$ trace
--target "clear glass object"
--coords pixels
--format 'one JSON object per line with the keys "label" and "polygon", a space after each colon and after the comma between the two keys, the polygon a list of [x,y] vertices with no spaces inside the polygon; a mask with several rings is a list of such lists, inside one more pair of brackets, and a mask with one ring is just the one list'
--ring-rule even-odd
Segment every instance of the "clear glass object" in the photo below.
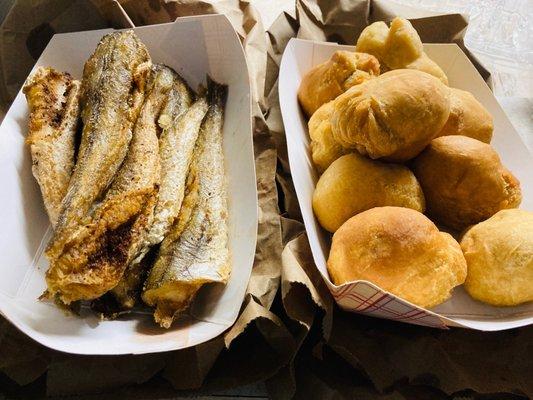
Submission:
{"label": "clear glass object", "polygon": [[461,13],[469,16],[469,24],[465,37],[465,45],[482,63],[491,72],[494,85],[495,94],[500,96],[531,97],[533,92],[533,0],[389,0],[395,3],[406,5],[439,13]]}

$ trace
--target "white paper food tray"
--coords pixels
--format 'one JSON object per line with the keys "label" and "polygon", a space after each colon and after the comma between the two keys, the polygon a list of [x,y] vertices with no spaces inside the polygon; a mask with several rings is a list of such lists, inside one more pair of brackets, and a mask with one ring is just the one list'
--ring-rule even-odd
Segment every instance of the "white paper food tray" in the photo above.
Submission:
{"label": "white paper food tray", "polygon": [[[423,309],[401,299],[366,281],[357,281],[337,286],[330,281],[326,265],[330,244],[330,234],[321,228],[312,211],[312,195],[319,176],[314,169],[310,153],[307,121],[298,103],[297,93],[302,77],[314,66],[327,60],[337,50],[355,50],[354,46],[343,46],[333,43],[315,42],[292,38],[285,50],[281,64],[279,80],[280,105],[287,139],[288,152],[292,176],[315,263],[339,306],[346,310],[414,324],[437,327],[456,326],[482,330],[495,331],[533,324],[533,303],[512,307],[493,307],[471,299],[462,287],[457,287],[448,301],[430,310]],[[533,158],[499,105],[489,88],[465,54],[454,44],[424,44],[425,51],[447,74],[450,86],[469,91],[487,108],[494,118],[494,134],[492,144],[498,152],[503,162],[521,182],[523,198],[521,208],[533,211],[533,181],[530,176],[533,171]]]}
{"label": "white paper food tray", "polygon": [[[229,206],[229,244],[232,263],[232,273],[227,285],[209,286],[201,290],[191,309],[191,318],[174,324],[173,329],[165,330],[155,325],[152,314],[136,312],[114,321],[100,321],[87,309],[79,317],[66,314],[51,303],[36,300],[45,288],[44,274],[48,266],[43,251],[51,233],[38,186],[31,173],[31,159],[28,147],[24,144],[28,123],[28,108],[23,93],[19,92],[0,128],[0,181],[2,185],[0,204],[0,313],[27,335],[44,345],[64,352],[84,354],[136,354],[174,350],[199,344],[215,337],[231,326],[236,319],[244,297],[254,258],[257,230],[257,198],[252,136],[250,87],[245,57],[239,38],[224,15],[179,18],[173,23],[135,28],[136,33],[149,50],[153,61],[169,65],[185,78],[193,89],[205,81],[206,73],[218,81],[229,85],[229,89],[224,126],[224,150]],[[112,29],[54,35],[35,66],[51,66],[59,70],[70,72],[75,78],[81,78],[84,63],[94,50],[102,36],[113,30]]]}

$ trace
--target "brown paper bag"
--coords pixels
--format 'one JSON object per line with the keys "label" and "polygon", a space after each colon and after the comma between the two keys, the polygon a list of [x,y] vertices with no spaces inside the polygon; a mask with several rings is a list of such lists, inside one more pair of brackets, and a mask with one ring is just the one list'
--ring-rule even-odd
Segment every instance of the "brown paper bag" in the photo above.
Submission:
{"label": "brown paper bag", "polygon": [[[270,395],[276,398],[335,398],[388,399],[447,398],[446,393],[470,388],[483,392],[518,391],[531,395],[533,368],[530,353],[532,329],[527,328],[495,335],[457,330],[445,332],[363,317],[338,311],[313,263],[292,184],[278,99],[277,75],[283,49],[292,36],[352,44],[367,23],[379,19],[389,20],[396,15],[409,16],[425,41],[460,42],[467,22],[461,15],[437,16],[381,0],[297,0],[296,15],[282,13],[266,34],[259,16],[251,4],[243,0],[121,0],[132,22],[138,25],[167,22],[179,16],[207,13],[225,13],[241,37],[250,67],[254,101],[254,138],[260,211],[256,257],[247,295],[238,322],[225,335],[196,347],[181,351],[142,356],[86,357],[63,354],[46,349],[25,337],[4,320],[0,322],[0,392],[8,390],[15,395],[42,395],[43,385],[37,380],[46,370],[46,393],[51,396],[106,392],[101,398],[164,398],[182,394],[203,394],[265,379]],[[0,30],[0,98],[2,107],[7,107],[31,67],[53,33],[116,26],[127,26],[111,0],[19,0]]]}

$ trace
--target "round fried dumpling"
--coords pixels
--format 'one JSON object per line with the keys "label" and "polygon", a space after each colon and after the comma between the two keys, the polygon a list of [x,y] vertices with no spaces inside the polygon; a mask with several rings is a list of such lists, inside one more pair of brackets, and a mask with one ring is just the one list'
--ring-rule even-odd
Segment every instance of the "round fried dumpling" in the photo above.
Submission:
{"label": "round fried dumpling", "polygon": [[421,56],[412,62],[406,65],[403,68],[416,70],[427,73],[439,79],[443,84],[448,85],[448,79],[443,70],[432,60],[424,52]]}
{"label": "round fried dumpling", "polygon": [[406,166],[395,164],[389,164],[369,159],[356,153],[352,153],[343,156],[333,162],[318,180],[313,196],[313,209],[321,226],[330,232],[334,232],[347,220],[357,214],[374,207],[383,206],[392,206],[407,207],[423,212],[425,207],[424,195],[413,173]]}
{"label": "round fried dumpling", "polygon": [[517,209],[501,210],[490,218],[470,228],[462,238],[461,244],[468,266],[468,273],[465,285],[466,290],[473,298],[492,305],[501,306],[514,306],[533,300],[533,212]]}
{"label": "round fried dumpling", "polygon": [[402,69],[417,60],[424,54],[423,45],[417,32],[408,20],[397,17],[391,22],[385,45],[383,56],[385,62],[390,69]]}
{"label": "round fried dumpling", "polygon": [[308,123],[309,133],[311,140],[310,144],[312,159],[318,172],[321,173],[328,168],[331,163],[343,155],[348,153],[349,151],[336,142],[333,136],[331,128],[330,118],[333,108],[333,101],[323,105],[313,114]]}
{"label": "round fried dumpling", "polygon": [[428,214],[443,224],[455,229],[460,230],[489,218],[500,210],[517,207],[521,201],[521,194],[519,181],[503,166],[497,153],[490,145],[465,136],[444,136],[434,139],[429,146],[413,161],[413,170],[424,192]]}
{"label": "round fried dumpling", "polygon": [[384,64],[386,44],[389,33],[389,28],[385,22],[381,21],[377,21],[366,27],[361,33],[356,44],[356,51],[371,54],[375,56],[381,64]]}
{"label": "round fried dumpling", "polygon": [[474,96],[469,92],[454,88],[450,88],[450,114],[446,123],[438,136],[461,135],[470,137],[486,143],[490,143],[493,132],[493,120],[491,115],[482,104],[478,102]]}
{"label": "round fried dumpling", "polygon": [[465,281],[467,266],[459,245],[449,234],[442,232],[424,215],[412,209],[396,207],[377,207],[354,216],[341,226],[334,234],[327,264],[328,270],[333,282],[337,285],[357,280],[366,280],[393,294],[421,307],[430,308],[442,303],[450,297],[452,289]]}
{"label": "round fried dumpling", "polygon": [[320,106],[332,100],[352,86],[357,85],[375,76],[379,75],[379,62],[375,57],[369,54],[346,51],[336,51],[329,60],[312,68],[303,78],[298,91],[298,99],[307,116],[311,116]]}
{"label": "round fried dumpling", "polygon": [[437,79],[426,73],[414,70],[403,69],[390,71],[374,79],[365,82],[350,89],[335,99],[331,118],[332,130],[335,140],[344,147],[357,149],[361,153],[374,159],[383,158],[389,161],[406,161],[420,153],[441,130],[448,119],[450,110],[449,88]]}
{"label": "round fried dumpling", "polygon": [[428,73],[436,77],[447,85],[448,80],[445,74],[439,66],[427,56],[423,49],[423,45],[418,34],[409,21],[402,18],[396,17],[391,23],[390,28],[382,21],[376,22],[370,25],[363,30],[358,39],[356,46],[357,52],[363,52],[374,55],[382,65],[382,69],[413,69]]}

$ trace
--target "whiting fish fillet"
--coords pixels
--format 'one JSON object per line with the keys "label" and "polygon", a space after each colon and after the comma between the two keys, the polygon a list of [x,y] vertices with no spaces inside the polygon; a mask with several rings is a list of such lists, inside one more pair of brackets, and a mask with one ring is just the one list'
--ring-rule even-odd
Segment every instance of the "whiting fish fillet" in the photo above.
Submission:
{"label": "whiting fish fillet", "polygon": [[112,302],[118,312],[132,308],[140,294],[142,283],[146,275],[146,268],[151,265],[147,262],[142,262],[144,257],[151,247],[159,243],[167,232],[179,212],[181,206],[186,178],[199,127],[207,108],[206,99],[196,102],[192,108],[193,93],[183,79],[169,67],[162,67],[172,74],[174,80],[158,119],[158,124],[161,131],[159,138],[159,152],[161,168],[161,178],[159,184],[159,190],[152,221],[147,234],[143,237],[138,256],[128,267],[123,278],[112,291],[114,298]]}
{"label": "whiting fish fillet", "polygon": [[202,123],[192,158],[187,183],[187,193],[181,207],[180,215],[175,221],[169,233],[162,243],[154,265],[147,279],[142,297],[147,304],[156,308],[154,315],[156,321],[162,326],[169,328],[176,314],[187,308],[201,286],[210,282],[226,282],[230,273],[228,249],[227,204],[222,146],[222,132],[224,105],[227,91],[227,87],[208,81],[208,94],[209,108]]}
{"label": "whiting fish fillet", "polygon": [[53,295],[65,304],[78,300],[92,300],[117,286],[123,275],[126,268],[138,255],[148,229],[151,225],[158,192],[160,173],[157,119],[174,81],[173,71],[163,66],[154,65],[147,78],[145,99],[134,127],[131,141],[124,161],[103,200],[95,208],[91,222],[78,229],[65,250],[57,259],[52,260],[50,269],[47,274],[48,294]]}
{"label": "whiting fish fillet", "polygon": [[90,211],[94,204],[104,193],[124,160],[132,134],[132,127],[137,119],[144,96],[145,76],[148,69],[150,58],[146,48],[132,31],[111,33],[102,39],[93,54],[85,64],[81,92],[81,98],[83,129],[77,161],[65,196],[62,202],[61,209],[54,234],[46,254],[51,262],[57,259],[74,235],[74,231],[88,222]]}
{"label": "whiting fish fillet", "polygon": [[29,132],[26,142],[30,147],[32,162],[32,172],[40,187],[45,206],[51,222],[55,227],[59,214],[62,200],[66,193],[74,165],[75,155],[75,141],[80,111],[79,104],[80,82],[74,79],[67,73],[63,73],[50,68],[39,67],[33,75],[29,77],[23,88],[30,109]]}
{"label": "whiting fish fillet", "polygon": [[161,242],[179,214],[184,196],[186,180],[196,142],[198,138],[200,127],[208,108],[207,100],[201,96],[186,112],[176,119],[173,124],[164,130],[160,138],[160,155],[162,171],[160,191],[154,214],[154,222],[147,237],[147,245],[152,246]]}

